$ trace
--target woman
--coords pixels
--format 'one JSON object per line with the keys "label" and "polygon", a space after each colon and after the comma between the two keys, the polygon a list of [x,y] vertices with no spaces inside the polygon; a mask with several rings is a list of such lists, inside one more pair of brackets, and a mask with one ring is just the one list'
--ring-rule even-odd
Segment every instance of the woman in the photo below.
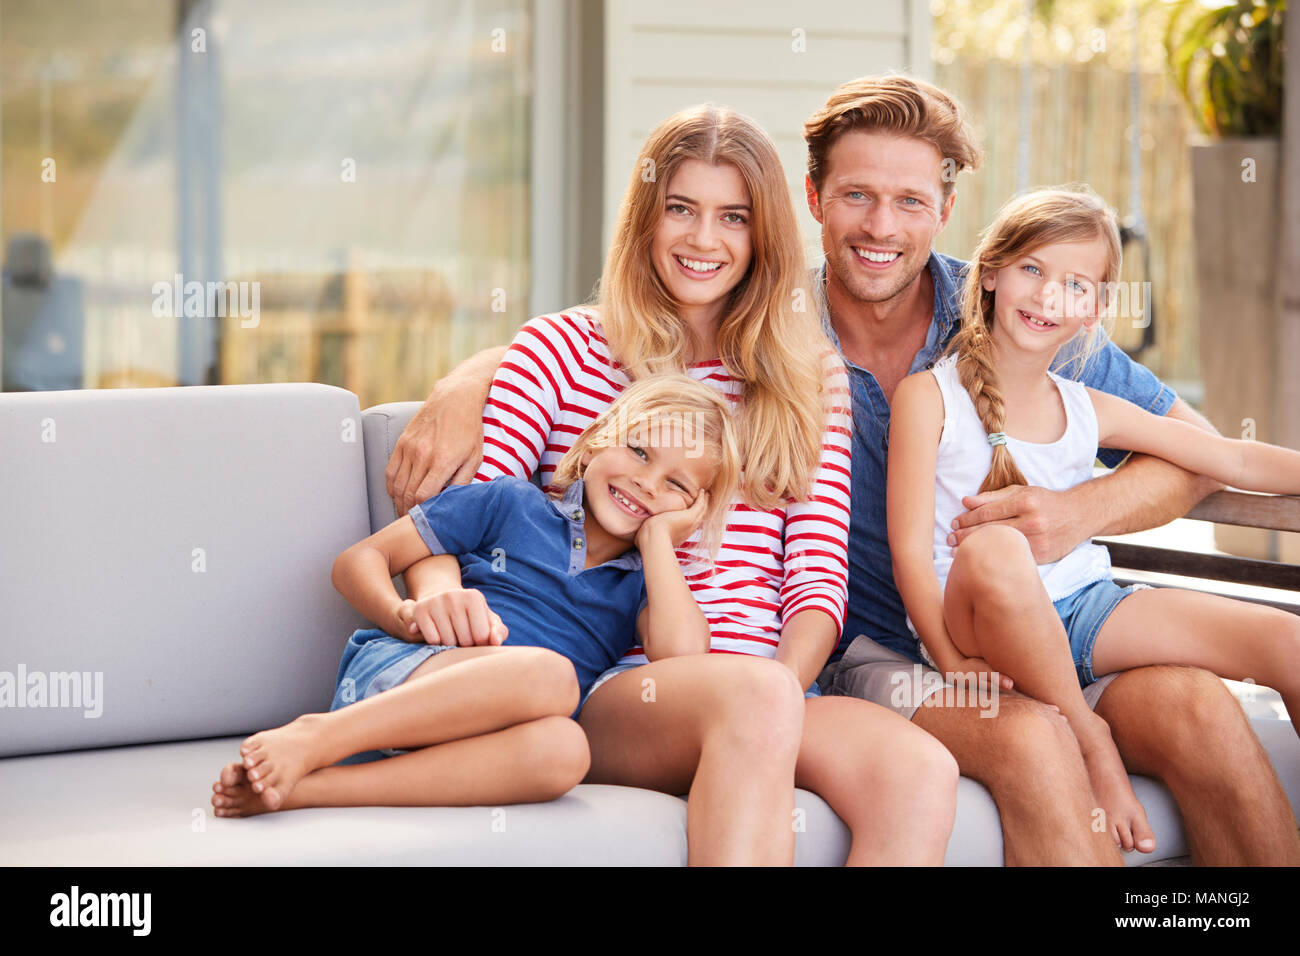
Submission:
{"label": "woman", "polygon": [[[687,579],[711,626],[711,652],[649,661],[638,647],[595,683],[580,713],[593,759],[586,782],[621,784],[689,795],[688,845],[691,863],[791,863],[794,849],[793,784],[821,794],[852,830],[851,864],[941,864],[955,811],[956,763],[937,741],[886,709],[853,698],[820,698],[814,682],[840,634],[846,594],[850,423],[846,373],[809,310],[797,224],[775,147],[756,122],[725,109],[707,106],[676,113],[651,134],[635,167],[620,212],[597,303],[525,323],[497,369],[483,414],[483,461],[475,480],[539,470],[544,484],[577,434],[632,380],[660,371],[683,371],[724,391],[737,417],[745,472],[715,564],[687,567]],[[452,581],[454,566],[432,564],[407,579],[419,598]],[[414,437],[389,462],[389,486],[406,485],[413,463],[404,457]]]}

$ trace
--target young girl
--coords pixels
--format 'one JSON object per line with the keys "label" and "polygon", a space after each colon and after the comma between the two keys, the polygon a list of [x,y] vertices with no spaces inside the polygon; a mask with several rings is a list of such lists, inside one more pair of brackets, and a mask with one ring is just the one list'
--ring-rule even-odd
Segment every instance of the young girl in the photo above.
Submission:
{"label": "young girl", "polygon": [[[581,781],[590,763],[585,738],[573,719],[592,683],[638,639],[662,655],[702,653],[710,646],[707,622],[686,584],[675,551],[698,528],[706,552],[716,548],[739,477],[739,454],[726,401],[717,391],[684,375],[661,375],[639,381],[584,430],[560,463],[551,485],[563,496],[550,496],[529,482],[510,477],[449,488],[339,556],[331,580],[354,607],[384,628],[355,632],[346,644],[331,713],[305,715],[282,727],[252,735],[241,745],[241,761],[225,766],[211,798],[217,816],[236,816],[308,806],[385,805],[486,805],[554,799]],[[442,554],[458,555],[463,585],[417,601],[399,599],[391,579],[419,560]],[[396,756],[378,763],[333,767],[341,759],[378,749]]]}
{"label": "young girl", "polygon": [[[1098,446],[1145,452],[1244,490],[1300,494],[1300,452],[1256,442],[1226,439],[1179,420],[1162,417],[1049,371],[1061,353],[1076,375],[1100,342],[1099,317],[1120,268],[1120,242],[1113,215],[1092,191],[1066,188],[1034,191],[1008,201],[979,242],[963,290],[962,327],[934,369],[908,377],[898,388],[891,425],[888,488],[888,529],[897,583],[926,658],[944,673],[1001,671],[1024,693],[1060,708],[1076,736],[1109,832],[1124,849],[1154,850],[1154,838],[1105,723],[1087,705],[1080,689],[1109,673],[1155,663],[1204,667],[1225,678],[1254,680],[1279,690],[1292,713],[1300,712],[1300,618],[1276,609],[1197,592],[1115,585],[1106,548],[1086,542],[1057,562],[1036,566],[1027,540],[1015,529],[997,526],[975,532],[955,550],[945,543],[965,496],[1018,484],[1063,490],[1090,479]],[[1010,629],[980,618],[980,588],[1023,586],[1025,626]]]}

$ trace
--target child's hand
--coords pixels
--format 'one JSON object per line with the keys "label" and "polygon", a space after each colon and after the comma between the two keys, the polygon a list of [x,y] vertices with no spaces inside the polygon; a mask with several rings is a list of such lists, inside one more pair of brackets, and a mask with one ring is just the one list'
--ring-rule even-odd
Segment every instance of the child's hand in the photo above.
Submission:
{"label": "child's hand", "polygon": [[[951,674],[966,675],[975,674],[980,686],[987,686],[996,672],[990,666],[984,659],[976,657],[958,659],[953,666],[945,669],[944,676],[946,680],[951,680]],[[1004,674],[999,674],[999,684],[1002,690],[1011,690],[1014,686],[1011,678]]]}
{"label": "child's hand", "polygon": [[414,636],[420,634],[426,643],[465,647],[502,644],[508,636],[508,629],[497,614],[491,610],[481,592],[473,589],[453,588],[430,596],[418,601],[407,599],[397,608],[397,618],[405,633]]}
{"label": "child's hand", "polygon": [[689,509],[661,512],[646,519],[638,530],[635,546],[641,550],[652,534],[656,534],[662,528],[667,531],[673,547],[678,548],[702,525],[709,501],[709,494],[707,490],[702,490],[693,505]]}

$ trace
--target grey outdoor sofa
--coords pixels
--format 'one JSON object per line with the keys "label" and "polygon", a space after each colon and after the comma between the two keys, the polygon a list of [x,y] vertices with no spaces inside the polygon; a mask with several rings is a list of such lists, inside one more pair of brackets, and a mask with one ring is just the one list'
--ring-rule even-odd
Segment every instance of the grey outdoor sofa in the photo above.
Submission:
{"label": "grey outdoor sofa", "polygon": [[[246,734],[328,706],[344,640],[362,621],[329,584],[335,555],[395,517],[382,474],[394,443],[418,402],[385,405],[362,412],[353,393],[317,383],[7,394],[0,398],[0,673],[29,691],[21,706],[0,707],[0,863],[13,865],[264,864],[511,864],[682,865],[686,859],[686,803],[677,797],[626,787],[581,786],[553,803],[495,808],[363,808],[302,810],[238,820],[213,818],[209,803],[211,782]],[[949,864],[999,865],[1003,853],[997,811],[983,786],[962,778]],[[797,836],[797,863],[836,866],[848,855],[848,830],[819,797],[799,790],[805,828]],[[1288,720],[1257,718],[1254,723],[1295,805],[1300,805],[1300,747]],[[1155,860],[1187,853],[1178,813],[1166,789],[1152,780],[1134,778],[1161,844]],[[46,682],[43,702],[32,688]]]}

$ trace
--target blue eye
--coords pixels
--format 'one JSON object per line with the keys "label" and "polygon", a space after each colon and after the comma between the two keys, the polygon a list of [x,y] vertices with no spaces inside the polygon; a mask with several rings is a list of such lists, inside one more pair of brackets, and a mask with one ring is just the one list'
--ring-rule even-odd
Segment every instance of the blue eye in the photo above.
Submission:
{"label": "blue eye", "polygon": [[633,453],[642,457],[643,459],[648,457],[646,452],[642,447],[629,444],[627,446]]}
{"label": "blue eye", "polygon": [[1036,275],[1040,275],[1041,273],[1037,267],[1033,265],[1027,264],[1023,268],[1027,270],[1032,270],[1032,273]]}

